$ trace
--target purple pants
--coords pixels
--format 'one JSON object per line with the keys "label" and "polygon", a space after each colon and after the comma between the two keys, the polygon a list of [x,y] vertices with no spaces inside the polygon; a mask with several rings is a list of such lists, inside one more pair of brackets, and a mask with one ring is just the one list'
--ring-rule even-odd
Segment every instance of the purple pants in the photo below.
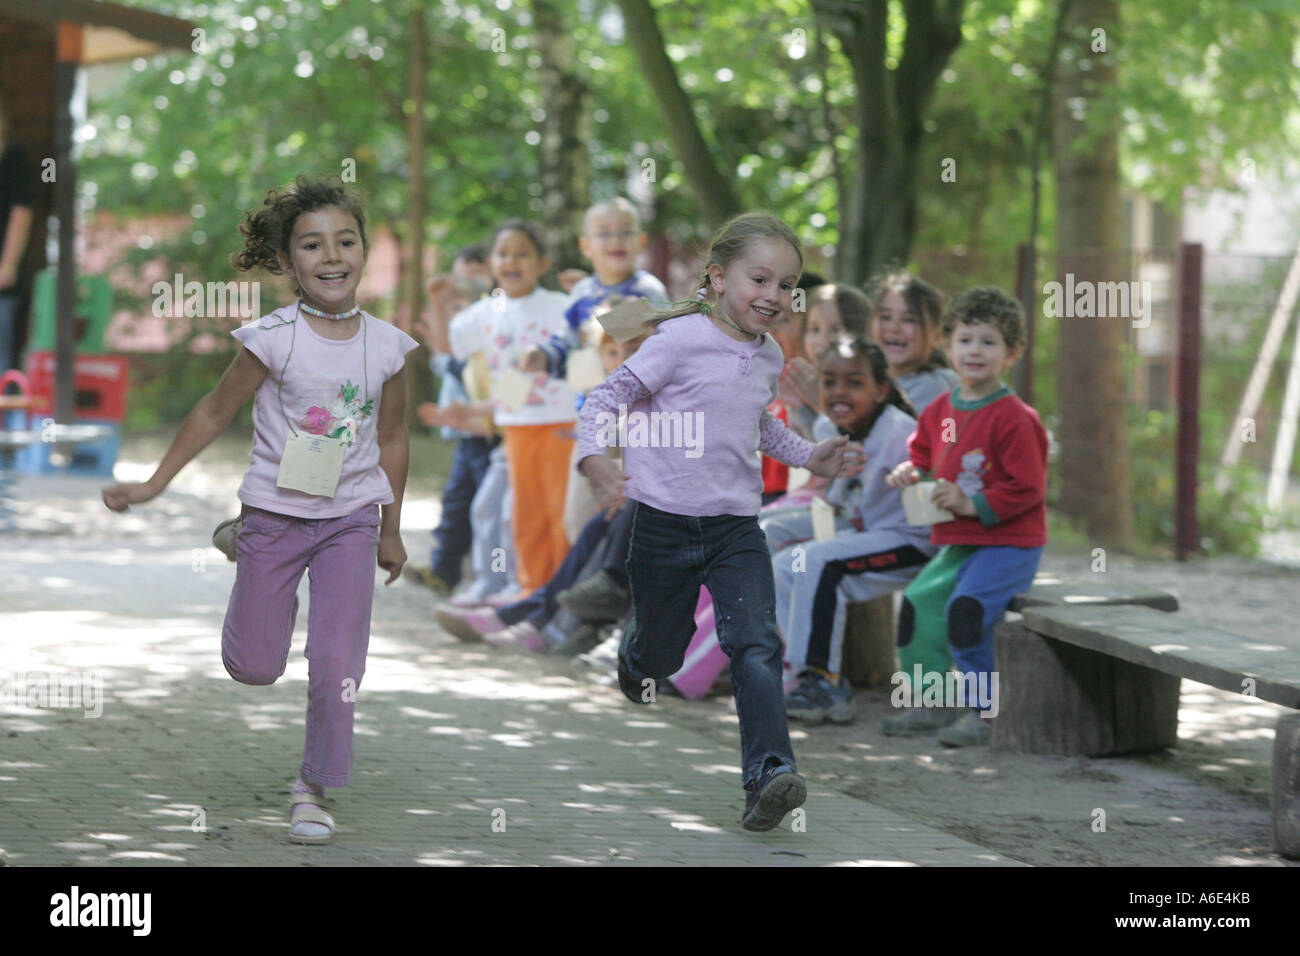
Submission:
{"label": "purple pants", "polygon": [[222,635],[222,662],[233,679],[251,685],[271,685],[285,672],[298,606],[296,591],[304,571],[309,569],[310,595],[306,656],[309,662],[308,706],[301,776],[306,783],[336,787],[347,785],[351,778],[354,704],[364,671],[368,643],[381,514],[374,503],[346,516],[323,519],[304,519],[243,506],[244,526],[236,540],[237,569]]}

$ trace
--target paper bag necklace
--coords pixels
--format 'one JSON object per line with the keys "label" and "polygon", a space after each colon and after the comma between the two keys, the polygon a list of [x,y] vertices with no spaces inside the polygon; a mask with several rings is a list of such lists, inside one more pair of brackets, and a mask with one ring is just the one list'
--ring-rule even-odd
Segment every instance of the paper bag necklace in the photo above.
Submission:
{"label": "paper bag necklace", "polygon": [[[287,414],[282,397],[282,385],[296,339],[296,326],[300,308],[292,324],[290,349],[281,372],[277,386],[277,394],[282,412],[291,433],[286,441],[277,476],[277,487],[329,498],[334,496],[340,476],[346,446],[343,439],[298,432]],[[363,407],[369,407],[368,378],[368,358],[366,350],[366,325],[364,315],[362,321],[364,394]]]}

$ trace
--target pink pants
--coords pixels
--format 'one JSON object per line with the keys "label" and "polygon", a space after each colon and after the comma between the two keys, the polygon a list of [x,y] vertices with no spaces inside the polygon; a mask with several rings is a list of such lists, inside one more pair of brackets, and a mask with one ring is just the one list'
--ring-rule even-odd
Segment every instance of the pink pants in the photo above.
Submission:
{"label": "pink pants", "polygon": [[249,685],[272,685],[285,671],[298,607],[296,591],[304,571],[309,569],[310,597],[306,653],[309,663],[308,699],[305,742],[300,773],[305,782],[338,788],[349,783],[352,771],[354,702],[365,669],[379,538],[380,508],[372,504],[340,518],[302,519],[244,506],[244,527],[236,539],[237,569],[222,635],[222,662],[233,679]]}
{"label": "pink pants", "polygon": [[[701,587],[698,604],[694,616],[696,631],[687,649],[683,665],[670,679],[677,690],[687,699],[699,699],[706,696],[718,678],[729,665],[729,659],[718,642],[711,596],[705,587]],[[785,681],[787,692],[792,679],[789,667],[785,665]]]}

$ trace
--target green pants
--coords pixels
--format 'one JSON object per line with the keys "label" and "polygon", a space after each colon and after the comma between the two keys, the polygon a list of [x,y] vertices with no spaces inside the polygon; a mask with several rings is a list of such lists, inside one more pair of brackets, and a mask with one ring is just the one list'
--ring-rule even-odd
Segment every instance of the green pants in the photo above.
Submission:
{"label": "green pants", "polygon": [[[947,603],[957,585],[958,575],[963,565],[979,547],[972,545],[947,545],[941,549],[903,593],[904,601],[898,629],[900,670],[912,681],[915,669],[919,664],[922,674],[946,675],[952,668],[953,662],[948,636]],[[918,694],[922,688],[914,688]]]}

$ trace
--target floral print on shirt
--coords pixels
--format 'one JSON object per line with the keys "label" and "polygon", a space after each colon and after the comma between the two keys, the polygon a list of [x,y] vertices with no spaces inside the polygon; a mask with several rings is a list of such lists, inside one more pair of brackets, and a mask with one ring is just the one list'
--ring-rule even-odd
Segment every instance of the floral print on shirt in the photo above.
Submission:
{"label": "floral print on shirt", "polygon": [[358,396],[359,387],[349,380],[341,386],[335,398],[327,408],[317,405],[311,406],[298,424],[308,433],[342,440],[343,444],[349,447],[353,445],[362,419],[371,417],[373,410],[373,398],[363,402]]}

